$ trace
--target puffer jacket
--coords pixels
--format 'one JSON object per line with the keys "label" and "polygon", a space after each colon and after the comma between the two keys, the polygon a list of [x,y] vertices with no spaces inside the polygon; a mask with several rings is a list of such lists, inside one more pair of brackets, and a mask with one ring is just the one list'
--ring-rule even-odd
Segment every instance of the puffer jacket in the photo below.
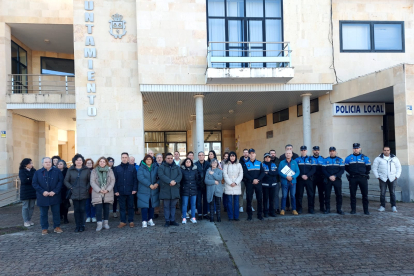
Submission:
{"label": "puffer jacket", "polygon": [[188,168],[183,165],[181,167],[182,172],[181,189],[181,196],[196,196],[197,194],[197,183],[199,175],[197,170],[197,166],[193,165],[193,167],[192,168]]}
{"label": "puffer jacket", "polygon": [[91,175],[89,167],[84,166],[80,169],[80,173],[73,164],[68,170],[66,176],[64,180],[64,184],[68,189],[72,189],[72,193],[71,200],[79,200],[88,199],[90,196],[89,192],[90,184],[90,175]]}
{"label": "puffer jacket", "polygon": [[[222,174],[222,170],[219,168],[212,170],[212,168],[209,168],[206,173],[205,180],[206,187],[207,193],[207,202],[209,203],[213,201],[213,196],[220,197],[221,199],[223,192],[223,186],[221,182],[223,178]],[[219,181],[217,185],[216,186],[215,181]],[[215,172],[213,173],[215,174],[210,174],[211,171]]]}
{"label": "puffer jacket", "polygon": [[[241,195],[241,182],[243,178],[243,169],[240,163],[236,160],[236,162],[234,163],[228,162],[224,165],[223,170],[224,182],[225,180],[224,187],[224,193],[228,195]],[[232,187],[231,186],[232,182],[236,184],[236,186]]]}
{"label": "puffer jacket", "polygon": [[[171,165],[167,163],[163,163],[158,169],[158,173],[160,188],[160,194],[159,198],[168,200],[173,199],[180,199],[180,188],[181,184],[180,183],[182,179],[182,172],[180,167],[173,162]],[[170,187],[170,183],[173,179],[176,183],[176,185]]]}
{"label": "puffer jacket", "polygon": [[32,183],[33,177],[36,171],[34,168],[31,168],[30,171],[25,168],[20,170],[19,171],[19,176],[21,185],[20,188],[20,200],[25,200],[36,199],[36,190],[33,188]]}
{"label": "puffer jacket", "polygon": [[149,208],[149,201],[151,198],[151,204],[152,208],[157,207],[160,205],[159,196],[160,189],[159,184],[157,189],[151,190],[150,185],[158,183],[158,165],[152,163],[150,169],[145,163],[141,163],[137,173],[138,182],[139,182],[137,195],[138,199],[138,208]]}
{"label": "puffer jacket", "polygon": [[395,155],[391,154],[390,157],[391,157],[388,161],[385,159],[383,153],[376,158],[375,159],[372,168],[372,170],[376,178],[378,178],[385,182],[389,179],[392,183],[396,178],[400,178],[402,169],[401,170],[401,165],[399,160]]}
{"label": "puffer jacket", "polygon": [[90,183],[92,190],[91,197],[91,201],[93,205],[100,204],[102,204],[102,198],[104,203],[108,203],[112,204],[114,201],[114,193],[115,177],[113,172],[110,168],[107,173],[107,178],[106,185],[103,189],[109,192],[105,194],[100,193],[101,189],[99,181],[98,173],[96,169],[93,169],[91,173],[91,178]]}

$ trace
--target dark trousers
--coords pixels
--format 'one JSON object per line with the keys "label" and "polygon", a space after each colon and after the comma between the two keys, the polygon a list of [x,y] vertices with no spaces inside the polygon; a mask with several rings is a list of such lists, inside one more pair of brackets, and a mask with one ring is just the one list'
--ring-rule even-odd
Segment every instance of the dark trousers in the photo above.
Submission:
{"label": "dark trousers", "polygon": [[137,193],[133,195],[134,209],[134,211],[138,211],[138,207],[137,202],[138,198],[137,197]]}
{"label": "dark trousers", "polygon": [[313,200],[314,196],[313,183],[311,179],[303,180],[301,176],[297,177],[296,192],[295,198],[296,200],[297,211],[301,211],[303,210],[302,205],[304,190],[306,188],[308,204],[308,210],[314,210],[314,202]]}
{"label": "dark trousers", "polygon": [[208,213],[208,209],[207,196],[206,187],[202,188],[198,188],[197,191],[197,199],[196,203],[198,215],[205,215]]}
{"label": "dark trousers", "polygon": [[329,177],[325,185],[325,204],[327,209],[330,209],[330,204],[332,188],[333,185],[336,197],[336,208],[339,212],[342,208],[342,181],[340,178],[336,178],[336,180],[334,181],[329,180]]}
{"label": "dark trousers", "polygon": [[71,200],[73,201],[74,209],[74,215],[76,224],[76,228],[77,227],[85,226],[85,220],[86,214],[85,209],[86,203],[86,199],[82,199],[84,200]]}
{"label": "dark trousers", "polygon": [[217,219],[219,219],[221,217],[220,214],[221,207],[220,206],[221,201],[221,197],[218,197],[214,195],[212,200],[209,204],[210,208],[210,218],[213,218],[214,216],[214,209],[216,208]]}
{"label": "dark trousers", "polygon": [[151,203],[151,199],[149,199],[149,208],[141,208],[142,220],[147,222],[152,219],[153,219],[154,215],[154,208],[153,208]]}
{"label": "dark trousers", "polygon": [[48,211],[50,206],[50,210],[51,209],[53,217],[53,228],[60,227],[60,204],[54,204],[56,205],[46,206],[39,206],[40,210],[40,222],[42,229],[43,230],[47,230],[49,227],[48,216]]}
{"label": "dark trousers", "polygon": [[103,216],[104,220],[108,220],[109,218],[109,213],[110,203],[103,203],[99,204],[96,204],[95,206],[96,214],[96,218],[98,222],[102,222],[102,218]]}
{"label": "dark trousers", "polygon": [[223,206],[225,212],[227,209],[228,202],[228,198],[226,194],[223,193],[223,198],[222,196],[223,200]]}
{"label": "dark trousers", "polygon": [[67,199],[62,199],[62,201],[60,205],[60,216],[67,219],[68,211],[70,207],[70,201]]}
{"label": "dark trousers", "polygon": [[[291,198],[290,194],[290,190],[287,191],[286,203],[285,208],[288,208],[286,209],[290,208],[290,196]],[[295,196],[294,194],[293,196]]]}
{"label": "dark trousers", "polygon": [[381,206],[385,208],[385,196],[387,188],[388,187],[390,195],[390,202],[392,207],[396,206],[395,191],[395,187],[397,183],[397,179],[392,182],[391,183],[389,179],[385,182],[380,179],[379,181],[381,192],[380,198]]}
{"label": "dark trousers", "polygon": [[314,193],[313,200],[315,203],[316,189],[317,187],[318,191],[320,210],[322,211],[324,210],[325,200],[325,185],[324,178],[321,176],[316,176],[313,180],[313,189]]}
{"label": "dark trousers", "polygon": [[368,203],[369,205],[368,196],[368,179],[365,177],[359,176],[355,176],[357,177],[351,177],[349,181],[350,194],[351,202],[351,208],[352,210],[356,210],[356,194],[358,186],[359,186],[362,195],[363,205],[364,212],[368,211]]}
{"label": "dark trousers", "polygon": [[119,201],[120,213],[121,222],[126,223],[126,205],[128,205],[128,222],[133,222],[134,218],[134,206],[133,202],[134,198],[134,195],[130,194],[132,195],[119,195],[118,200]]}
{"label": "dark trousers", "polygon": [[[264,185],[262,186],[263,196],[263,210],[265,215],[268,215],[269,213],[273,215],[275,214],[274,203],[274,195],[276,186],[268,186]],[[272,184],[267,184],[270,185]]]}
{"label": "dark trousers", "polygon": [[262,184],[260,183],[255,185],[251,182],[245,181],[246,187],[247,207],[247,213],[250,218],[252,215],[252,205],[253,193],[255,193],[257,201],[257,216],[260,217],[262,216],[263,205],[262,200],[262,193],[263,195],[262,188]]}
{"label": "dark trousers", "polygon": [[117,210],[118,198],[119,197],[114,195],[113,210],[114,214]]}
{"label": "dark trousers", "polygon": [[170,200],[164,199],[164,216],[166,221],[171,221],[169,222],[175,221],[175,217],[176,205],[178,201],[178,199],[174,199]]}

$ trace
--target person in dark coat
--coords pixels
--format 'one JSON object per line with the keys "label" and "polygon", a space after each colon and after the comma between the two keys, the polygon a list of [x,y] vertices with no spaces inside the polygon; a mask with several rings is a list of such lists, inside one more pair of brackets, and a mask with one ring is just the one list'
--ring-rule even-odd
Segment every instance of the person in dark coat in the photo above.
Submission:
{"label": "person in dark coat", "polygon": [[[118,217],[117,212],[118,200],[118,196],[115,196],[114,194],[114,201],[112,205],[113,217],[116,218]],[[108,163],[109,168],[110,168],[114,171],[115,166],[114,165],[115,159],[111,157],[107,157]]]}
{"label": "person in dark coat", "polygon": [[176,205],[180,196],[180,184],[182,177],[182,173],[180,167],[174,162],[172,153],[167,153],[165,158],[165,162],[159,166],[158,171],[158,175],[160,187],[160,193],[159,198],[164,201],[164,205],[165,227],[174,226],[178,226],[178,224],[175,220],[175,213]]}
{"label": "person in dark coat", "polygon": [[203,151],[198,152],[198,161],[193,164],[197,166],[197,170],[199,175],[197,186],[197,202],[196,202],[198,214],[198,219],[200,220],[204,218],[208,218],[208,207],[209,205],[207,201],[207,191],[206,186],[204,182],[204,177],[205,179],[206,172],[210,166],[210,163],[207,161],[205,161],[205,156]]}
{"label": "person in dark coat", "polygon": [[121,228],[126,226],[126,204],[128,204],[128,220],[130,228],[134,227],[134,204],[133,202],[134,194],[136,194],[138,189],[137,170],[136,171],[135,166],[128,163],[129,159],[129,154],[125,152],[121,154],[121,164],[114,168],[114,172],[116,180],[114,190],[116,196],[118,196],[119,203],[120,209],[120,213],[121,221],[117,228]]}
{"label": "person in dark coat", "polygon": [[44,157],[42,161],[43,168],[36,171],[33,177],[32,186],[36,190],[37,204],[40,209],[40,222],[42,229],[42,235],[48,234],[49,223],[48,222],[48,211],[50,206],[52,213],[53,217],[54,231],[56,233],[61,233],[63,232],[60,226],[60,208],[61,196],[60,194],[63,183],[63,176],[61,172],[56,168],[52,166],[52,160],[48,157]]}
{"label": "person in dark coat", "polygon": [[[61,199],[62,199],[60,207],[60,211],[61,221],[63,218],[64,224],[68,224],[69,223],[68,218],[68,211],[71,206],[70,201],[70,200],[66,198],[68,189],[65,185],[62,185],[61,194]],[[64,180],[65,178],[68,170],[66,162],[63,160],[59,160],[57,164],[57,168],[62,172],[63,176]]]}
{"label": "person in dark coat", "polygon": [[138,170],[137,176],[139,183],[137,195],[138,195],[138,208],[141,208],[142,218],[142,226],[144,229],[147,225],[151,226],[155,226],[155,223],[153,222],[154,214],[154,207],[159,206],[159,188],[157,172],[158,170],[158,165],[154,163],[154,159],[150,155],[146,155],[143,160]]}
{"label": "person in dark coat", "polygon": [[182,206],[182,223],[185,224],[186,222],[186,214],[188,202],[190,199],[191,209],[191,223],[197,223],[195,216],[196,201],[197,195],[197,187],[198,177],[197,166],[195,166],[190,158],[186,158],[181,166],[182,174],[181,188]]}
{"label": "person in dark coat", "polygon": [[88,167],[84,166],[85,160],[83,156],[77,153],[72,159],[73,165],[68,170],[65,178],[64,183],[67,188],[72,190],[72,194],[71,198],[74,205],[74,213],[76,225],[75,232],[83,232],[85,229],[85,218],[86,214],[85,210],[86,202],[90,195],[89,193],[90,185],[90,177],[91,173]]}
{"label": "person in dark coat", "polygon": [[20,188],[20,199],[23,203],[22,208],[22,214],[24,222],[24,226],[27,227],[34,225],[34,224],[31,220],[33,214],[36,198],[36,191],[32,185],[32,181],[34,174],[37,171],[33,168],[33,164],[32,159],[26,158],[21,161],[19,169],[19,176],[21,185]]}

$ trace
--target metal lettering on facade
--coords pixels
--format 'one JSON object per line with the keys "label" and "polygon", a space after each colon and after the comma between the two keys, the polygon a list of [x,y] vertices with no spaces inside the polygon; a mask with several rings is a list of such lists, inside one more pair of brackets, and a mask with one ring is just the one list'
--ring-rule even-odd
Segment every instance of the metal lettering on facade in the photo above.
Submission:
{"label": "metal lettering on facade", "polygon": [[333,116],[348,116],[375,115],[385,115],[386,111],[385,110],[385,103],[334,103],[333,106]]}
{"label": "metal lettering on facade", "polygon": [[[93,69],[93,58],[97,58],[96,47],[86,47],[89,46],[95,46],[95,41],[93,36],[92,36],[94,24],[87,23],[89,24],[85,24],[87,31],[88,35],[85,40],[84,57],[88,59],[88,67],[89,71],[87,73],[87,78],[88,82],[86,87],[87,89],[87,93],[96,93],[95,75],[95,71]],[[94,22],[94,13],[92,12],[94,8],[94,1],[85,1],[84,4],[85,9],[85,13],[84,20],[85,18],[85,23],[90,22]],[[90,106],[88,106],[87,113],[88,116],[93,117],[97,115],[97,109],[94,105],[94,100],[97,95],[87,95]]]}

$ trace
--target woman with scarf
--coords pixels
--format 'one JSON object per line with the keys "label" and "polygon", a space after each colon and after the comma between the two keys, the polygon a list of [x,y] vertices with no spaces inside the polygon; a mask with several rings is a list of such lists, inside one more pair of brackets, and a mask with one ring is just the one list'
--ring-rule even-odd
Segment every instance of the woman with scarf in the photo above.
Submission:
{"label": "woman with scarf", "polygon": [[[92,190],[92,203],[96,210],[97,226],[96,231],[101,231],[103,228],[108,229],[110,228],[108,223],[110,206],[114,201],[114,192],[113,190],[115,182],[115,178],[114,174],[112,170],[108,165],[108,160],[104,157],[100,157],[91,173],[91,178],[90,182]],[[102,222],[102,210],[104,219]]]}

